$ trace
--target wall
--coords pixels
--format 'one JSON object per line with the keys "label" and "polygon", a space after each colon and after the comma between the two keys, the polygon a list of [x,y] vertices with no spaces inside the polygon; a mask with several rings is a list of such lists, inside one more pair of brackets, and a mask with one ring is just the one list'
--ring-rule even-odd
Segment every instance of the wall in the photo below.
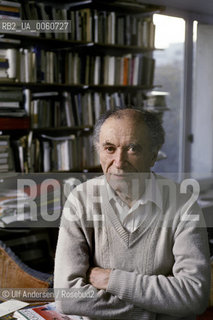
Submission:
{"label": "wall", "polygon": [[197,51],[195,61],[195,69],[194,92],[194,102],[192,128],[194,138],[194,142],[192,145],[192,153],[191,155],[192,171],[206,176],[213,171],[213,25],[202,25],[198,24]]}

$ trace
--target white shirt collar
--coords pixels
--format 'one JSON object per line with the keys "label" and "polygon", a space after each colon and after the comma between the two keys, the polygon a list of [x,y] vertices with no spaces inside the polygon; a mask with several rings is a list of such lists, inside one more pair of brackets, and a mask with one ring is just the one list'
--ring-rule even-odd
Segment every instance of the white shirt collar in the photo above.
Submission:
{"label": "white shirt collar", "polygon": [[[150,176],[148,180],[147,178],[145,191],[141,197],[133,206],[135,207],[136,203],[139,205],[139,204],[143,205],[149,202],[149,201],[154,203],[162,210],[163,207],[162,202],[162,195],[159,188],[155,174],[152,172],[150,172]],[[116,201],[118,201],[118,197],[115,193],[114,191],[109,184],[108,182],[107,185],[107,189],[109,200],[113,199]]]}

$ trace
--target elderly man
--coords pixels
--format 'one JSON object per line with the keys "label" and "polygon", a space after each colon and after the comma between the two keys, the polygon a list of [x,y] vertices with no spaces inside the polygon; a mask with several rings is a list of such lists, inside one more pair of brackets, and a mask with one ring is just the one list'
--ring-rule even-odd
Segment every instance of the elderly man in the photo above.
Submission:
{"label": "elderly man", "polygon": [[63,212],[56,253],[55,268],[55,288],[67,289],[76,295],[64,297],[57,293],[56,304],[61,313],[79,315],[95,319],[153,319],[157,320],[188,319],[195,319],[195,315],[202,312],[208,302],[210,279],[209,257],[207,237],[202,215],[198,206],[194,201],[191,193],[184,193],[178,184],[157,175],[150,170],[156,160],[158,151],[164,141],[164,131],[156,115],[136,109],[127,108],[115,110],[104,115],[97,124],[95,130],[95,141],[104,175],[81,184],[72,191],[68,198]]}

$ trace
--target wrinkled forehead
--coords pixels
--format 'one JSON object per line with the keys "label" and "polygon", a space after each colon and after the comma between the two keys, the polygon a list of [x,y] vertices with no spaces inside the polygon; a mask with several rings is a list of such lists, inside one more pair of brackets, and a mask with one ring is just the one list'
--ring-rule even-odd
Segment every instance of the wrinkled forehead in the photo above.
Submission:
{"label": "wrinkled forehead", "polygon": [[134,113],[126,114],[122,114],[122,116],[112,116],[107,119],[106,120],[103,124],[100,131],[100,140],[105,139],[108,137],[115,136],[129,136],[135,139],[136,140],[150,140],[150,131],[143,119],[143,115],[136,112]]}
{"label": "wrinkled forehead", "polygon": [[128,108],[126,109],[121,109],[111,115],[108,119],[113,119],[111,118],[120,119],[127,118],[129,119],[142,121],[144,120],[144,116],[142,112],[140,110]]}

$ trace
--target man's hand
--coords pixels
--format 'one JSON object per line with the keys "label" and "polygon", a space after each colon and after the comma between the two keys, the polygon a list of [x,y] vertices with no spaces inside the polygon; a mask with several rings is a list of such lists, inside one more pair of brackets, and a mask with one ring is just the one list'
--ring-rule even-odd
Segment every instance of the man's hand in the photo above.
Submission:
{"label": "man's hand", "polygon": [[109,278],[111,270],[112,269],[105,269],[97,267],[95,267],[90,269],[88,276],[89,283],[91,284],[98,289],[106,289],[108,285]]}

